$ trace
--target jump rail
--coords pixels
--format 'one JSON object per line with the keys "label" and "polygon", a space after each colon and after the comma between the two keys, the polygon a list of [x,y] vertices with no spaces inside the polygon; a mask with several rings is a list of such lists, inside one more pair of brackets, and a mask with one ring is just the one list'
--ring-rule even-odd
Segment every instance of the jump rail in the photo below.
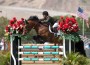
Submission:
{"label": "jump rail", "polygon": [[[44,46],[32,45],[23,45],[22,47],[21,42],[21,37],[20,37],[17,35],[11,35],[10,39],[11,37],[10,41],[11,39],[11,65],[21,65],[22,64],[21,61],[58,61],[63,59],[58,58],[54,58],[56,57],[52,58],[47,57],[49,58],[45,57],[47,58],[43,57],[45,58],[35,58],[37,57],[33,58],[26,58],[28,57],[22,58],[21,55],[24,54],[31,55],[29,54],[37,55],[35,54],[44,55],[51,55],[49,54],[54,55],[64,55],[62,56],[66,57],[65,48],[65,39],[63,36],[63,45],[61,46],[55,46],[51,45],[53,46],[48,45]],[[41,50],[48,49],[46,50],[51,49],[62,49],[62,52],[57,51],[59,52],[54,51],[56,52],[48,52],[50,51],[43,52],[45,51],[41,52],[31,51],[32,52],[23,51],[25,52],[21,51],[23,49],[43,49]]]}
{"label": "jump rail", "polygon": [[57,58],[19,58],[19,61],[23,60],[26,61],[58,61],[62,59]]}

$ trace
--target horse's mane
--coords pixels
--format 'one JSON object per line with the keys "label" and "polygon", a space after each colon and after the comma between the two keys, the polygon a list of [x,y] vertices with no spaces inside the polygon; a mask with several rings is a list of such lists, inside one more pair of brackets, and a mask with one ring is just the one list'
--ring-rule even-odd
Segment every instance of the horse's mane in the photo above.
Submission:
{"label": "horse's mane", "polygon": [[29,20],[36,21],[40,24],[45,26],[48,27],[50,25],[46,22],[42,22],[37,16],[31,16],[27,19]]}

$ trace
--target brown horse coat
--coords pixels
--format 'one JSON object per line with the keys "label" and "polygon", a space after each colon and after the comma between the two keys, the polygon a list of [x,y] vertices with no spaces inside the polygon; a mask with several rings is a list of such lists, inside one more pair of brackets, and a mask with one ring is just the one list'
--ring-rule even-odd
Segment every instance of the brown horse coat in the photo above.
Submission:
{"label": "brown horse coat", "polygon": [[[28,31],[27,32],[31,30],[31,29],[35,29],[35,30],[37,34],[38,35],[39,35],[45,39],[47,43],[48,42],[55,43],[60,43],[59,38],[60,37],[55,37],[53,33],[50,33],[49,28],[50,27],[46,25],[48,24],[42,23],[41,24],[37,18],[37,20],[33,19],[35,20],[32,19],[29,19],[27,22],[29,23],[25,25],[25,27],[24,31],[26,30]],[[27,29],[27,28],[28,28],[29,29]],[[26,33],[24,33],[24,34],[25,34]]]}

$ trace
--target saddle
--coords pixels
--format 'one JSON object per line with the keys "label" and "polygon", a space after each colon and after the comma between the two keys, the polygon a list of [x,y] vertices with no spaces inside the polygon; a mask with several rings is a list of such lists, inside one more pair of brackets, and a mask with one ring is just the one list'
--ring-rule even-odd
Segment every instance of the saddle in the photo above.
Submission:
{"label": "saddle", "polygon": [[49,23],[45,22],[43,22],[44,25],[48,27],[49,27],[50,24],[51,28],[52,32],[53,32],[57,33],[58,31],[57,32],[57,27],[53,28],[52,26],[54,26]]}
{"label": "saddle", "polygon": [[39,23],[47,27],[49,27],[49,24],[51,27],[52,32],[53,32],[57,33],[58,31],[57,32],[57,27],[53,28],[52,26],[54,25],[51,25],[51,23],[47,22],[42,22],[40,21]]}

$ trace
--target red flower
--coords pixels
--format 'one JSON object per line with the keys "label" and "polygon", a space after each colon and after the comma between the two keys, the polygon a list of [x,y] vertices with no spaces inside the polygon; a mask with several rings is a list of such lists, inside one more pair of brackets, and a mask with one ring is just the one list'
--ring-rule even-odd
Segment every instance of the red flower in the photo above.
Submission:
{"label": "red flower", "polygon": [[18,20],[16,23],[18,27],[20,26],[20,22]]}
{"label": "red flower", "polygon": [[75,18],[77,16],[72,15],[72,18]]}
{"label": "red flower", "polygon": [[77,26],[79,25],[75,24],[72,26],[76,29],[79,27]]}
{"label": "red flower", "polygon": [[11,31],[9,34],[12,35]]}
{"label": "red flower", "polygon": [[[14,32],[16,31],[16,33],[18,33],[22,34],[23,33],[23,29],[24,25],[25,25],[23,21],[24,21],[24,17],[23,19],[22,17],[20,21],[17,21],[16,17],[13,17],[13,19],[9,21],[9,25],[7,26],[6,27],[5,31],[10,33],[8,34],[10,35],[14,33],[15,34]],[[13,30],[14,30],[14,31],[13,32]]]}
{"label": "red flower", "polygon": [[74,18],[70,18],[70,22],[71,20],[73,24],[76,23],[76,19]]}
{"label": "red flower", "polygon": [[65,33],[67,32],[63,29],[62,31]]}
{"label": "red flower", "polygon": [[24,24],[24,23],[21,19],[19,22],[20,24]]}
{"label": "red flower", "polygon": [[60,19],[64,19],[64,17],[62,16],[60,16]]}
{"label": "red flower", "polygon": [[64,19],[59,22],[58,30],[61,30],[65,33],[77,32],[79,30],[77,22],[74,16],[70,17],[66,17],[65,20],[62,16],[60,19]]}
{"label": "red flower", "polygon": [[57,30],[60,30],[60,27],[58,26]]}
{"label": "red flower", "polygon": [[69,24],[71,27],[73,25],[72,21],[69,21],[68,25]]}
{"label": "red flower", "polygon": [[7,25],[5,29],[8,30],[9,28]]}
{"label": "red flower", "polygon": [[10,31],[10,28],[7,26],[6,25],[5,31],[8,32]]}
{"label": "red flower", "polygon": [[65,19],[65,23],[69,23],[69,19]]}
{"label": "red flower", "polygon": [[79,31],[76,29],[71,30],[74,32],[75,32]]}
{"label": "red flower", "polygon": [[62,27],[64,23],[63,22],[59,22],[60,27]]}
{"label": "red flower", "polygon": [[16,17],[13,17],[13,20],[16,21],[17,21]]}
{"label": "red flower", "polygon": [[63,25],[64,29],[68,29],[69,27],[69,25],[67,24],[65,24]]}
{"label": "red flower", "polygon": [[15,30],[17,29],[17,25],[15,24],[14,23],[12,28]]}
{"label": "red flower", "polygon": [[24,21],[24,18],[21,18],[22,21]]}
{"label": "red flower", "polygon": [[24,22],[22,21],[17,21],[17,26],[20,27],[21,25],[24,26]]}
{"label": "red flower", "polygon": [[20,25],[20,29],[23,29],[23,25]]}
{"label": "red flower", "polygon": [[14,20],[10,20],[9,23],[11,27],[13,26],[14,22]]}

